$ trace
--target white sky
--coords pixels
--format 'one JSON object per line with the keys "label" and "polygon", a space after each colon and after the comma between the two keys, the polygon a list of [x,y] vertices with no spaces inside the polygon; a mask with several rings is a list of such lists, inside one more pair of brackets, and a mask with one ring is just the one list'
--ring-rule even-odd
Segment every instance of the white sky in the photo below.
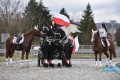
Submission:
{"label": "white sky", "polygon": [[[94,19],[96,23],[101,22],[110,22],[110,20],[116,20],[117,23],[120,23],[120,0],[43,0],[43,4],[51,11],[51,13],[58,12],[64,7],[66,9],[66,13],[67,11],[70,15],[72,20],[73,19],[77,21],[81,18],[81,14],[82,15],[84,10],[86,9],[86,6],[89,2],[93,11],[94,17]],[[25,3],[28,4],[26,3],[30,0],[24,0]],[[35,0],[38,1],[40,0]]]}

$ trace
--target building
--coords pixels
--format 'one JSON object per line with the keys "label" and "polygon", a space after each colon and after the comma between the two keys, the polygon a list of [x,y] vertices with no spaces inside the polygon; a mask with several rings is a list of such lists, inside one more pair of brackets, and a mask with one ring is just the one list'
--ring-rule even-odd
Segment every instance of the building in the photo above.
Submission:
{"label": "building", "polygon": [[60,27],[65,31],[66,35],[67,35],[72,32],[73,33],[78,32],[82,32],[77,29],[79,25],[79,22],[73,23],[72,21],[69,26],[69,27],[66,28],[65,26]]}

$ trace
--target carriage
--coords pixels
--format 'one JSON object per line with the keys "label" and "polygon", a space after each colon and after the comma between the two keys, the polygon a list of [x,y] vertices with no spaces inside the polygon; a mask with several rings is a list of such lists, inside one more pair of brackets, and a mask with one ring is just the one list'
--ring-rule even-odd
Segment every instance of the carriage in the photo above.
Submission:
{"label": "carriage", "polygon": [[[40,49],[38,53],[38,66],[40,66],[40,63],[43,64],[44,67],[49,67],[47,66],[52,67],[54,67],[54,63],[52,61],[53,59],[57,59],[61,60],[62,64],[62,66],[60,62],[59,62],[57,66],[59,67],[64,66],[69,67],[73,66],[71,64],[70,58],[71,60],[71,55],[72,49],[73,47],[71,43],[72,43],[72,40],[68,38],[68,37],[65,33],[61,28],[57,28],[56,32],[53,34],[55,36],[51,38],[52,37],[47,35],[49,34],[46,34],[50,31],[48,27],[44,26],[43,27],[43,40],[41,40],[40,47]],[[49,64],[49,65],[47,64],[48,62]]]}

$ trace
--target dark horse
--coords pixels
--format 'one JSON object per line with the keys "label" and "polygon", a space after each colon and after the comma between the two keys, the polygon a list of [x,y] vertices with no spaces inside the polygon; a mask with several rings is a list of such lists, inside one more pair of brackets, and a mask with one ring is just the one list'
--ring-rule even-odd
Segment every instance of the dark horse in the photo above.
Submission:
{"label": "dark horse", "polygon": [[42,29],[43,33],[43,43],[41,47],[42,47],[43,63],[43,67],[48,67],[48,63],[49,63],[49,67],[54,67],[53,60],[53,55],[55,51],[56,47],[55,49],[55,44],[53,42],[54,34],[50,28],[51,27],[46,27],[46,25],[43,25],[43,31]]}
{"label": "dark horse", "polygon": [[110,59],[110,64],[112,64],[112,56],[115,57],[116,57],[115,47],[112,41],[113,40],[108,39],[108,41],[110,44],[110,46],[108,46],[108,51],[110,52],[110,58],[109,56],[109,54],[108,54],[106,49],[104,48],[102,44],[101,39],[99,36],[99,35],[98,31],[93,31],[92,29],[92,35],[91,42],[93,42],[94,43],[93,48],[94,53],[95,57],[95,63],[97,67],[97,52],[99,55],[99,63],[101,68],[101,57],[103,52],[106,56],[107,57],[106,62],[106,66],[108,66],[108,59],[109,57]]}
{"label": "dark horse", "polygon": [[[66,43],[70,43],[67,41],[69,41],[65,33],[62,29],[58,28],[57,28],[55,32],[52,32],[50,28],[45,26],[43,26],[43,30],[44,36],[43,34],[44,42],[44,47],[42,51],[44,55],[44,60],[43,65],[44,67],[48,67],[48,61],[49,63],[49,67],[54,67],[53,58],[54,60],[54,56],[57,52],[59,54],[58,58],[59,60],[58,67],[61,67],[60,61],[62,60],[64,63],[65,65],[67,60],[68,64],[69,64],[70,61],[69,61],[71,57],[71,53],[70,55],[66,54],[69,53],[70,50],[68,50],[69,45]],[[52,33],[52,37],[51,35]],[[67,53],[64,53],[65,52]]]}
{"label": "dark horse", "polygon": [[[72,44],[73,42],[65,33],[61,28],[57,28],[56,33],[54,34],[61,34],[59,35],[55,35],[54,37],[54,43],[56,44],[56,48],[58,52],[60,57],[58,58],[62,60],[63,67],[64,66],[69,67],[73,66],[71,64],[71,58],[73,46]],[[60,63],[57,64],[60,65]]]}
{"label": "dark horse", "polygon": [[[35,36],[42,37],[41,31],[36,27],[35,27],[29,31],[28,32],[23,34],[23,38],[24,38],[23,42],[19,45],[21,45],[20,48],[21,46],[20,50],[22,51],[21,62],[22,65],[23,63],[23,62],[25,51],[26,53],[26,60],[28,64],[28,55],[30,51],[31,47],[32,44],[31,44]],[[17,44],[14,44],[13,42],[14,36],[10,36],[6,41],[6,63],[8,67],[8,57],[10,57],[10,64],[12,64],[12,59],[14,52],[17,48]]]}

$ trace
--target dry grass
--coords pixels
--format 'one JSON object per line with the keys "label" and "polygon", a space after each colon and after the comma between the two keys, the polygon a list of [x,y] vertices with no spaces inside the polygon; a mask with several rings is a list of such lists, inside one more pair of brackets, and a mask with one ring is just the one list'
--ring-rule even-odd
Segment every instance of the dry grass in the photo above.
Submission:
{"label": "dry grass", "polygon": [[[20,56],[13,56],[13,61],[21,60]],[[32,55],[30,55],[29,57],[30,61],[32,59],[37,59],[37,57]],[[6,60],[6,58],[4,57],[0,57],[0,62],[5,62]],[[25,60],[25,57],[24,58]]]}
{"label": "dry grass", "polygon": [[[94,54],[76,54],[72,55],[72,58],[75,59],[94,59],[94,57],[95,59]],[[103,53],[102,55],[102,59],[106,58],[106,57]],[[120,54],[117,54],[117,58],[120,58]],[[99,54],[97,56],[99,59]]]}
{"label": "dry grass", "polygon": [[120,68],[120,63],[116,63],[116,66]]}

